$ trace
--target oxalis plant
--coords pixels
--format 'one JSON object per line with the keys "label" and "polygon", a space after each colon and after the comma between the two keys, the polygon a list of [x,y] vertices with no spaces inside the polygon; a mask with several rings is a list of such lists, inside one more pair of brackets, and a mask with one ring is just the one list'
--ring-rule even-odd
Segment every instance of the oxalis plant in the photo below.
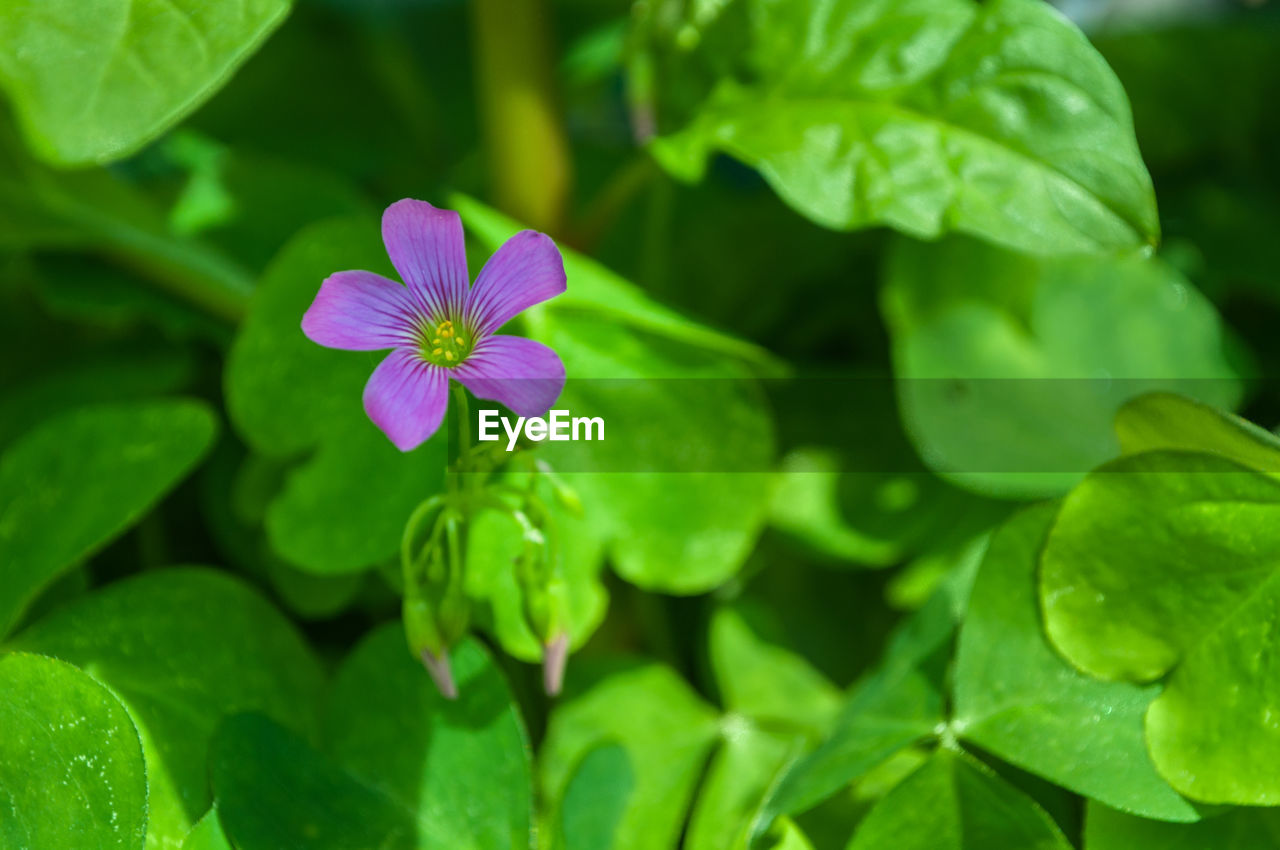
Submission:
{"label": "oxalis plant", "polygon": [[353,350],[394,349],[373,373],[362,395],[367,415],[402,452],[415,449],[435,433],[445,418],[451,384],[457,401],[460,449],[447,474],[447,492],[427,498],[410,515],[401,544],[404,627],[412,651],[421,658],[444,697],[457,697],[446,650],[467,632],[469,603],[465,592],[467,536],[471,517],[480,510],[496,510],[510,516],[521,528],[523,546],[515,567],[528,626],[543,644],[546,659],[545,688],[552,696],[560,691],[568,644],[564,583],[555,566],[554,521],[533,484],[522,490],[486,480],[503,465],[496,455],[473,452],[466,389],[528,417],[546,413],[565,386],[565,367],[555,352],[538,341],[492,333],[525,308],[559,294],[565,290],[564,264],[552,240],[544,234],[524,230],[503,244],[469,287],[461,219],[456,213],[437,209],[425,202],[404,199],[388,207],[381,222],[388,255],[405,281],[404,286],[368,271],[342,271],[328,277],[302,320],[302,329],[312,341],[330,348]]}
{"label": "oxalis plant", "polygon": [[1276,393],[1280,200],[1280,22],[1274,4],[881,0],[297,0],[8,0],[0,10],[0,850],[669,850],[1266,850],[1280,847],[1280,491]]}

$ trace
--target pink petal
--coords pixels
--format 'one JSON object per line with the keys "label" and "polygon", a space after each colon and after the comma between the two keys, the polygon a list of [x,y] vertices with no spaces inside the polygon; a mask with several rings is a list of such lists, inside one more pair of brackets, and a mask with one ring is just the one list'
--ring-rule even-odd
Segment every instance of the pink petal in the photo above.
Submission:
{"label": "pink petal", "polygon": [[413,343],[416,317],[409,292],[401,284],[367,271],[340,271],[326,278],[301,323],[302,330],[313,342],[331,348],[362,351],[385,349]]}
{"label": "pink petal", "polygon": [[527,229],[511,237],[485,264],[467,298],[466,317],[474,332],[491,333],[524,309],[562,293],[566,288],[566,277],[561,256],[553,240],[544,234]]}
{"label": "pink petal", "polygon": [[418,353],[410,349],[396,349],[374,371],[366,385],[363,397],[365,409],[369,417],[401,451],[410,451],[426,441],[440,426],[447,408],[448,376],[443,368],[424,361]]}
{"label": "pink petal", "polygon": [[423,201],[404,199],[391,204],[384,212],[382,220],[383,239],[391,261],[409,288],[420,309],[427,317],[436,322],[460,316],[467,296],[469,278],[466,261],[463,229],[459,215],[455,211],[438,209]]}
{"label": "pink petal", "polygon": [[472,353],[458,366],[452,369],[452,377],[459,381],[478,398],[497,401],[521,416],[539,416],[547,412],[563,390],[566,377],[565,367],[557,354],[547,346],[526,338],[501,335],[483,338]]}

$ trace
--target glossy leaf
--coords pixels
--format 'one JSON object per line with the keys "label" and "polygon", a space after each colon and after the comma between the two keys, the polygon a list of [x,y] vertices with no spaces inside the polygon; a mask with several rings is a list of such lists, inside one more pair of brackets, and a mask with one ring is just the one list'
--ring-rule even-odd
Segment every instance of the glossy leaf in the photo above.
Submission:
{"label": "glossy leaf", "polygon": [[0,458],[0,589],[0,636],[10,629],[36,594],[62,572],[87,557],[139,519],[190,471],[211,445],[217,424],[207,406],[193,401],[158,401],[82,408],[51,419],[14,442]]}
{"label": "glossy leaf", "polygon": [[1280,716],[1272,709],[1280,697],[1280,677],[1264,663],[1275,649],[1273,609],[1280,601],[1277,555],[1280,551],[1280,482],[1217,456],[1180,452],[1151,452],[1125,457],[1094,472],[1067,497],[1044,550],[1040,592],[1047,631],[1056,648],[1081,669],[1098,676],[1145,681],[1172,672],[1162,694],[1152,703],[1146,718],[1147,739],[1156,768],[1180,793],[1205,802],[1264,804],[1280,802],[1280,785],[1273,768],[1280,755]]}
{"label": "glossy leaf", "polygon": [[1143,816],[1174,821],[1195,821],[1200,815],[1157,774],[1147,753],[1142,720],[1159,688],[1096,680],[1075,670],[1051,648],[1040,626],[1036,571],[1040,550],[1054,517],[1057,506],[1048,504],[1024,510],[997,532],[981,566],[959,636],[954,681],[954,706],[951,726],[961,739],[1024,769],[1088,797]]}
{"label": "glossy leaf", "polygon": [[1243,395],[1239,368],[1224,352],[1228,335],[1212,306],[1178,273],[1160,261],[1137,256],[1038,259],[1014,254],[970,240],[952,239],[936,245],[899,241],[890,261],[883,310],[893,338],[893,354],[904,424],[926,463],[938,473],[982,493],[1015,499],[1064,492],[1090,469],[1119,453],[1111,422],[1125,400],[1155,390],[1179,390],[1221,407],[1233,407]]}
{"label": "glossy leaf", "polygon": [[276,458],[308,457],[290,476],[266,513],[266,526],[273,549],[296,567],[319,573],[357,572],[389,559],[397,552],[405,522],[416,505],[442,487],[447,439],[444,427],[418,451],[400,453],[363,413],[362,390],[382,354],[328,350],[313,343],[301,333],[300,320],[325,277],[338,270],[360,268],[392,274],[375,225],[362,220],[334,220],[305,229],[281,251],[260,282],[248,315],[229,356],[225,378],[228,409],[236,428],[255,451]]}
{"label": "glossy leaf", "polygon": [[964,753],[941,749],[926,764],[885,796],[862,822],[849,845],[849,850],[877,850],[885,847],[900,850],[1007,850],[1014,847],[1024,850],[1070,850],[1071,846],[1047,813],[1032,800]]}
{"label": "glossy leaf", "polygon": [[1103,251],[1154,242],[1159,232],[1151,183],[1137,147],[1128,100],[1115,76],[1081,33],[1049,6],[1027,0],[1010,0],[981,4],[965,0],[802,2],[785,4],[742,0],[705,8],[662,3],[641,20],[641,33],[649,39],[647,65],[656,67],[656,106],[646,91],[636,91],[638,109],[656,111],[659,136],[651,148],[661,164],[681,178],[698,180],[714,152],[724,152],[756,168],[786,202],[821,225],[844,229],[884,224],[925,239],[956,230],[1033,252]]}
{"label": "glossy leaf", "polygon": [[47,657],[11,652],[0,657],[0,785],[0,795],[5,812],[0,824],[0,846],[8,850],[64,847],[88,850],[142,850],[147,818],[147,780],[138,735],[123,704],[107,688],[73,666]]}
{"label": "glossy leaf", "polygon": [[210,805],[206,751],[217,724],[224,716],[243,711],[259,711],[305,734],[314,734],[321,679],[320,667],[299,634],[266,600],[237,579],[209,569],[182,568],[150,572],[116,583],[58,609],[16,637],[12,647],[54,656],[86,669],[121,696],[138,726],[146,758],[149,792],[148,844],[153,847],[177,845]]}
{"label": "glossy leaf", "polygon": [[1117,413],[1115,426],[1122,450],[1127,454],[1161,450],[1183,450],[1216,454],[1263,472],[1280,472],[1280,437],[1244,419],[1186,397],[1163,393],[1153,393],[1129,401]]}
{"label": "glossy leaf", "polygon": [[132,153],[205,101],[281,22],[289,11],[289,0],[247,0],[236,5],[177,0],[140,5],[132,0],[98,0],[90,10],[74,0],[14,0],[0,9],[0,84],[15,107],[30,145],[45,159],[66,166],[110,161]]}

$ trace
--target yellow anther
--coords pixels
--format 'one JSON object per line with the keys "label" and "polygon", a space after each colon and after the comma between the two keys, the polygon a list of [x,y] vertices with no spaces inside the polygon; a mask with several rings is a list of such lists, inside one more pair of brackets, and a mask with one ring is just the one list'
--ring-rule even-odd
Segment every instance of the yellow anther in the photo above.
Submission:
{"label": "yellow anther", "polygon": [[437,356],[441,355],[444,351],[440,348],[435,348],[432,353]]}
{"label": "yellow anther", "polygon": [[444,355],[447,361],[451,361],[455,358],[453,352],[449,351],[444,353]]}
{"label": "yellow anther", "polygon": [[432,343],[437,345],[441,343],[441,339],[437,337],[432,340]]}
{"label": "yellow anther", "polygon": [[465,346],[466,344],[465,339],[459,337],[455,339],[458,346]]}

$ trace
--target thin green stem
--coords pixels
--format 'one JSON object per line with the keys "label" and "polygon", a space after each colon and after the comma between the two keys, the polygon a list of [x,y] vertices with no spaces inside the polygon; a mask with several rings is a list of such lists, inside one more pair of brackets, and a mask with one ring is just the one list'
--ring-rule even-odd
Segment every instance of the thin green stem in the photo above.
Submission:
{"label": "thin green stem", "polygon": [[457,472],[465,473],[470,471],[471,451],[471,435],[469,411],[469,404],[465,388],[459,383],[451,381],[451,386],[454,396],[458,421],[459,449],[457,459]]}

